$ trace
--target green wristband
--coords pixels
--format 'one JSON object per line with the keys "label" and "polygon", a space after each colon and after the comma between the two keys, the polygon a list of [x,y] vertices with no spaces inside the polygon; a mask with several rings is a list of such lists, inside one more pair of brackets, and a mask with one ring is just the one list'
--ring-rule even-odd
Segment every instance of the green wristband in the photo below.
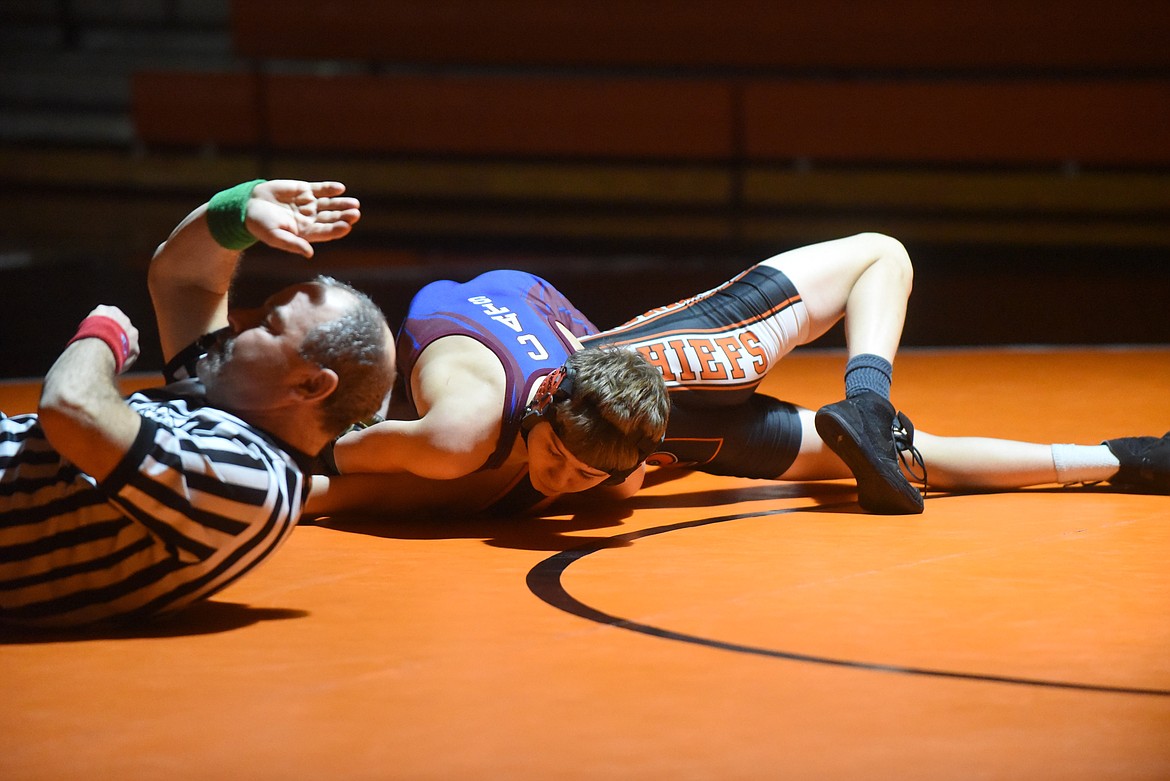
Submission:
{"label": "green wristband", "polygon": [[258,240],[246,229],[246,207],[255,186],[266,181],[262,178],[240,184],[215,194],[208,203],[207,216],[208,226],[213,237],[220,246],[231,250],[243,250],[253,245]]}

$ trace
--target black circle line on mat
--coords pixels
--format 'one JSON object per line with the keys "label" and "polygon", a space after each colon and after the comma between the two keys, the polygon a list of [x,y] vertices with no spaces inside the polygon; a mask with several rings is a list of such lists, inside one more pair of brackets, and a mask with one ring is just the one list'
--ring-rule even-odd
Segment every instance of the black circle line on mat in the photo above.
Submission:
{"label": "black circle line on mat", "polygon": [[623,545],[642,538],[709,525],[756,517],[797,512],[798,508],[754,512],[680,522],[614,536],[607,540],[567,550],[545,559],[533,567],[526,576],[527,586],[532,593],[550,606],[587,620],[655,637],[729,651],[799,662],[889,673],[1093,692],[1170,697],[1169,689],[1114,686],[1020,677],[1004,676],[885,664],[804,654],[722,641],[665,629],[614,616],[584,603],[569,594],[560,579],[570,565],[594,553]]}

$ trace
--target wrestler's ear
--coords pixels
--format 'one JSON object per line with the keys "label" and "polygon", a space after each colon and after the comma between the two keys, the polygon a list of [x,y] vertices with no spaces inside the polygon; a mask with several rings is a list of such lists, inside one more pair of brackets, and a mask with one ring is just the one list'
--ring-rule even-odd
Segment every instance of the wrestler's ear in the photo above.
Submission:
{"label": "wrestler's ear", "polygon": [[297,385],[296,390],[304,402],[316,402],[324,400],[335,391],[339,383],[338,375],[331,368],[317,367],[305,374]]}

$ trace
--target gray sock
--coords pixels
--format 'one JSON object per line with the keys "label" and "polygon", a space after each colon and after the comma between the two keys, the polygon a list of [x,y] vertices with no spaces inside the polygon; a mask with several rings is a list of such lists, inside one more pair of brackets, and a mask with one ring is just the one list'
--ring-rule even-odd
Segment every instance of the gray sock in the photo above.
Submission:
{"label": "gray sock", "polygon": [[889,400],[893,368],[891,363],[880,356],[873,354],[859,354],[849,359],[845,369],[845,380],[846,398],[852,398],[866,391],[872,391]]}

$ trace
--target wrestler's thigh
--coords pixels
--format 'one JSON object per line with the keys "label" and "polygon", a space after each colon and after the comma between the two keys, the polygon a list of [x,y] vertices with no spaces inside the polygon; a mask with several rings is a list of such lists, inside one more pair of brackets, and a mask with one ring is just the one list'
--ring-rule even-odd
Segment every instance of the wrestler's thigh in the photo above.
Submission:
{"label": "wrestler's thigh", "polygon": [[647,462],[653,465],[664,466],[674,465],[691,467],[714,474],[767,479],[776,478],[788,470],[799,452],[802,434],[798,407],[762,394],[753,394],[743,403],[728,407],[692,406],[675,402],[672,406],[666,437],[659,449]]}
{"label": "wrestler's thigh", "polygon": [[794,249],[765,260],[760,264],[781,270],[798,290],[808,310],[812,325],[812,339],[820,336],[837,322],[844,314],[847,301],[860,276],[881,257],[893,254],[905,255],[905,248],[895,239],[878,233],[863,233]]}

